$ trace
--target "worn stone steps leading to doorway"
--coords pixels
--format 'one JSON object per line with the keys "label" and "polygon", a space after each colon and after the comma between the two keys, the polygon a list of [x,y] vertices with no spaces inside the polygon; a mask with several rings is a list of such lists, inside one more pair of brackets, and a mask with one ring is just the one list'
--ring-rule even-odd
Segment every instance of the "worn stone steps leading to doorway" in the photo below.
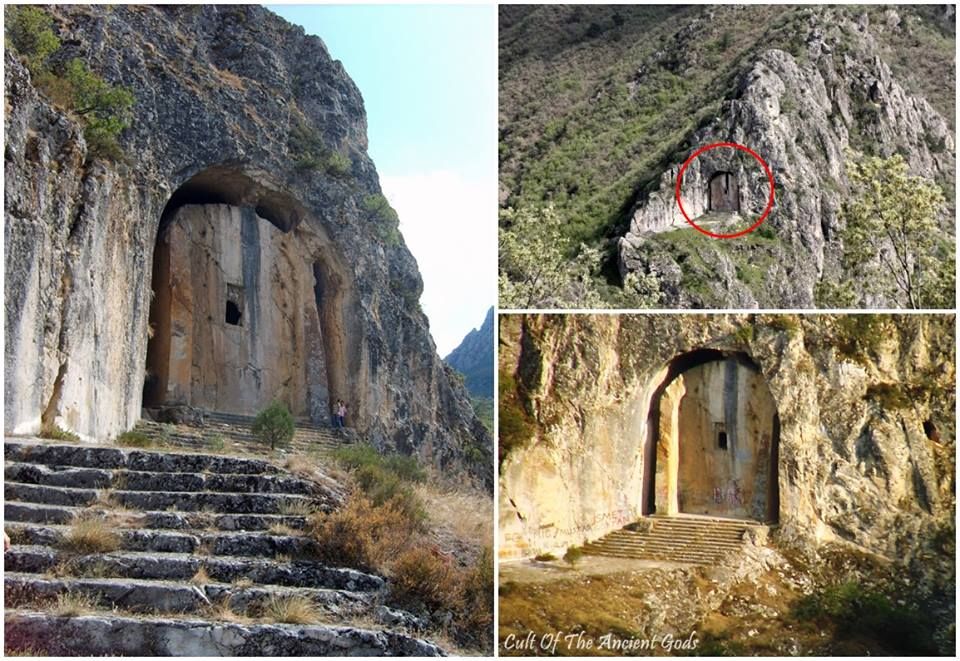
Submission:
{"label": "worn stone steps leading to doorway", "polygon": [[[5,528],[14,543],[5,555],[6,649],[44,653],[99,655],[226,654],[230,655],[401,654],[436,655],[441,650],[419,638],[423,621],[390,605],[386,579],[364,571],[318,562],[318,543],[307,533],[310,514],[338,506],[329,484],[295,476],[264,459],[197,452],[142,450],[17,438],[5,442]],[[297,599],[312,606],[305,624],[280,624],[277,603]],[[92,542],[81,534],[89,526],[95,533]],[[41,641],[42,651],[30,645]]]}
{"label": "worn stone steps leading to doorway", "polygon": [[621,530],[617,530],[584,546],[584,552],[589,555],[675,562],[707,565],[716,563],[728,555],[739,552],[750,530],[764,527],[757,522],[703,517],[674,517],[656,516],[646,518]]}

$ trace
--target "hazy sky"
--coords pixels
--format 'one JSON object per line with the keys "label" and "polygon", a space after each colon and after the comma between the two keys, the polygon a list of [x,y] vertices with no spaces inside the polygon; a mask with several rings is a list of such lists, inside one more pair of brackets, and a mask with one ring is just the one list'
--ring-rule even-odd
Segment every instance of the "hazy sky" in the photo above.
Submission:
{"label": "hazy sky", "polygon": [[441,357],[450,352],[470,329],[480,326],[496,296],[497,136],[496,6],[356,5],[269,5],[270,9],[323,39],[332,57],[341,61],[363,95],[368,121],[369,152],[377,167],[384,192],[400,216],[400,230],[417,261],[424,280],[422,303]]}

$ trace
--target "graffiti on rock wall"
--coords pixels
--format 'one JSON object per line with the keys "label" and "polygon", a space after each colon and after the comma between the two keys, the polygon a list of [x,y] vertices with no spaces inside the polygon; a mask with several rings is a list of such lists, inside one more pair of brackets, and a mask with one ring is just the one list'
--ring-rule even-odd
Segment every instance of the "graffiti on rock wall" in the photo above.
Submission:
{"label": "graffiti on rock wall", "polygon": [[713,500],[716,505],[725,505],[731,507],[739,507],[744,505],[744,495],[738,482],[735,478],[729,484],[724,487],[718,486],[714,488]]}

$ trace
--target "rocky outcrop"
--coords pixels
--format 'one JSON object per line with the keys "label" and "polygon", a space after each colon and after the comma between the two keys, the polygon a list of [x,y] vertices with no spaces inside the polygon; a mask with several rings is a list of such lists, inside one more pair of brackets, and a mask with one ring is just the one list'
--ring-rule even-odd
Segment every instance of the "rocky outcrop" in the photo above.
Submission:
{"label": "rocky outcrop", "polygon": [[[308,264],[306,286],[318,290],[324,361],[301,360],[315,399],[342,398],[350,405],[349,422],[378,445],[416,454],[442,469],[463,464],[467,446],[489,446],[489,436],[471,411],[465,392],[452,382],[431,341],[426,319],[416,303],[423,286],[414,259],[383,214],[378,212],[380,187],[367,145],[362,95],[321,42],[259,7],[109,7],[63,6],[49,9],[63,45],[50,61],[53,68],[76,56],[109,82],[130,88],[136,99],[133,124],[119,138],[124,157],[114,162],[92,157],[78,118],[47,101],[13,53],[6,52],[6,262],[5,431],[34,434],[45,421],[100,441],[129,428],[139,419],[145,375],[155,249],[162,217],[187,204],[223,204],[255,213],[297,250],[286,250],[270,276],[272,286],[283,287],[289,259]],[[339,153],[341,166],[331,169],[306,156]],[[490,480],[490,466],[471,466]],[[271,390],[263,398],[285,396]]]}
{"label": "rocky outcrop", "polygon": [[488,311],[483,323],[479,329],[473,329],[465,336],[463,340],[444,360],[452,367],[464,375],[465,384],[469,392],[476,397],[493,398],[493,380],[494,358],[493,352],[494,340],[493,329],[494,311],[492,306]]}
{"label": "rocky outcrop", "polygon": [[525,315],[500,319],[500,381],[516,384],[512,395],[528,425],[515,424],[500,472],[499,534],[501,558],[528,557],[597,539],[641,517],[651,509],[645,500],[655,475],[644,451],[655,417],[651,407],[686,357],[702,354],[745,355],[755,364],[769,389],[779,422],[775,496],[778,542],[812,548],[829,541],[890,559],[923,565],[926,573],[952,575],[953,555],[937,545],[953,535],[955,451],[955,369],[953,316],[872,316],[862,317],[757,315],[679,316]]}
{"label": "rocky outcrop", "polygon": [[[888,156],[900,152],[908,161],[912,174],[926,176],[952,189],[955,173],[955,142],[949,124],[925,99],[909,94],[880,56],[865,13],[858,22],[830,8],[812,8],[796,28],[801,45],[793,54],[777,49],[764,50],[745,66],[731,99],[723,102],[717,116],[689,137],[691,147],[665,168],[657,189],[641,194],[630,215],[629,229],[618,244],[620,274],[655,273],[661,278],[666,306],[791,308],[815,307],[814,292],[819,281],[837,279],[842,248],[838,210],[849,188],[844,168],[847,150]],[[705,295],[680,286],[682,266],[650,240],[654,234],[687,226],[674,199],[677,175],[683,160],[699,147],[716,142],[734,142],[753,149],[769,164],[776,182],[775,205],[764,226],[768,238],[776,237],[755,286],[747,287],[735,276],[737,264],[721,247],[706,245],[699,254],[718,276]],[[740,181],[744,229],[760,216],[771,190],[758,163],[733,159],[734,150],[717,148],[694,160],[683,175],[682,202],[692,220],[708,211],[707,192],[712,173],[731,170]],[[694,21],[677,36],[679,48],[705,28]],[[947,234],[954,235],[952,215],[946,212],[940,221]],[[897,307],[897,300],[867,300],[870,307]]]}

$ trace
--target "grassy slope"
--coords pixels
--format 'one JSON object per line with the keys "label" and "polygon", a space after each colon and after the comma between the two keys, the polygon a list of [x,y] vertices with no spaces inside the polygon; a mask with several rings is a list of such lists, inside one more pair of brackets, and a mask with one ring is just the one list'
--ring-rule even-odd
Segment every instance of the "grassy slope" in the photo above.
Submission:
{"label": "grassy slope", "polygon": [[[805,9],[780,6],[723,7],[617,6],[552,6],[501,8],[500,163],[505,206],[554,204],[568,222],[567,233],[577,241],[599,242],[603,237],[622,233],[624,217],[638,191],[655,184],[664,168],[689,146],[684,141],[692,131],[715,115],[721,101],[732,93],[732,81],[760,50],[775,47],[799,54]],[[932,19],[937,9],[898,9],[910,30],[876,33],[890,64],[910,91],[925,95],[952,124],[954,112],[953,88],[942,83],[953,78],[955,37],[951,29]],[[883,22],[886,8],[870,9],[872,23]],[[646,70],[641,83],[632,93],[630,87],[641,67]],[[683,42],[689,48],[678,48],[674,36],[681,29],[686,30]]]}

